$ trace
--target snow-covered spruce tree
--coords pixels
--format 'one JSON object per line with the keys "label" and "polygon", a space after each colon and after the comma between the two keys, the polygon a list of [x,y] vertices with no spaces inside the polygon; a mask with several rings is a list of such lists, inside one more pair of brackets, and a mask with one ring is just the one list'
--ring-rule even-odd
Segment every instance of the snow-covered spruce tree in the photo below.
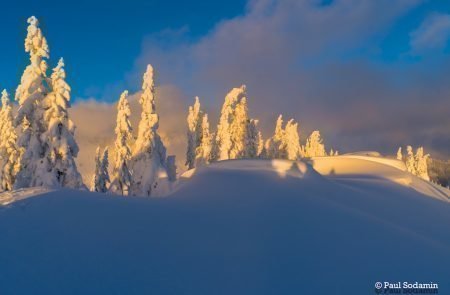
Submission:
{"label": "snow-covered spruce tree", "polygon": [[158,178],[161,173],[167,173],[166,160],[166,149],[157,131],[159,126],[159,117],[156,112],[155,99],[154,71],[152,66],[149,64],[143,78],[142,93],[139,101],[142,108],[141,118],[138,129],[138,136],[134,148],[132,158],[130,162],[130,166],[133,173],[133,181],[131,189],[131,194],[141,196],[150,196],[153,190],[157,188],[158,184]]}
{"label": "snow-covered spruce tree", "polygon": [[283,158],[286,156],[283,154],[282,147],[282,143],[284,136],[283,122],[282,115],[278,115],[280,116],[277,119],[274,134],[271,138],[266,141],[265,147],[268,159],[269,158]]}
{"label": "snow-covered spruce tree", "polygon": [[45,109],[43,117],[47,129],[41,136],[41,141],[43,145],[43,157],[39,166],[38,173],[33,182],[35,185],[56,187],[85,188],[75,162],[79,149],[74,137],[75,126],[69,118],[68,109],[70,106],[70,86],[65,82],[66,74],[64,68],[64,62],[62,57],[53,71],[51,78],[51,86],[52,90],[44,99],[42,103]]}
{"label": "snow-covered spruce tree", "polygon": [[285,127],[283,130],[283,122],[282,115],[280,115],[277,120],[274,135],[267,141],[265,146],[267,157],[272,158],[276,158],[293,160],[297,160],[302,154],[302,149],[300,143],[300,138],[298,130],[298,124],[292,119],[287,122]]}
{"label": "snow-covered spruce tree", "polygon": [[189,107],[188,118],[187,116],[188,129],[187,133],[188,145],[186,155],[186,166],[190,169],[198,166],[210,163],[212,156],[211,156],[213,148],[213,136],[210,132],[210,128],[208,119],[208,115],[201,110],[201,106],[198,97],[196,97],[194,105]]}
{"label": "snow-covered spruce tree", "polygon": [[416,175],[421,178],[428,181],[430,180],[428,173],[428,168],[427,161],[430,155],[426,154],[425,156],[423,147],[419,147],[416,151],[415,158],[415,167]]}
{"label": "snow-covered spruce tree", "polygon": [[257,138],[258,142],[257,153],[258,157],[263,158],[267,157],[266,156],[266,152],[265,148],[264,141],[261,131],[258,131],[258,136]]}
{"label": "snow-covered spruce tree", "polygon": [[195,96],[195,101],[193,106],[189,106],[187,121],[188,128],[187,133],[187,139],[188,143],[186,155],[186,160],[185,164],[189,170],[195,168],[195,163],[197,156],[197,149],[200,147],[202,139],[202,121],[203,113],[201,112],[199,98]]}
{"label": "snow-covered spruce tree", "polygon": [[402,149],[403,148],[399,147],[397,153],[397,157],[396,155],[397,160],[398,160],[402,161],[403,159]]}
{"label": "snow-covered spruce tree", "polygon": [[113,171],[113,177],[110,189],[111,192],[127,196],[130,192],[130,187],[132,184],[132,175],[129,166],[129,162],[131,158],[130,142],[132,138],[132,128],[129,120],[131,113],[127,98],[128,96],[128,91],[124,91],[121,95],[117,107],[118,111],[117,115],[115,132],[116,136],[115,145],[115,163]]}
{"label": "snow-covered spruce tree", "polygon": [[12,191],[16,176],[20,168],[20,161],[22,149],[17,146],[17,135],[14,127],[12,109],[9,96],[5,89],[3,90],[1,99],[2,103],[2,108],[0,112],[0,164],[1,162],[0,171],[0,191],[11,190]]}
{"label": "snow-covered spruce tree", "polygon": [[207,114],[202,115],[201,132],[201,136],[200,145],[196,150],[196,165],[201,164],[209,164],[211,160],[211,154],[213,147],[212,148],[213,138],[213,134],[210,133],[210,127]]}
{"label": "snow-covered spruce tree", "polygon": [[244,95],[240,100],[235,106],[233,119],[230,125],[230,130],[232,146],[229,152],[229,159],[236,159],[245,157],[248,155],[246,142],[247,138],[247,132],[248,124],[249,120],[248,115],[247,101]]}
{"label": "snow-covered spruce tree", "polygon": [[308,138],[305,145],[305,157],[315,157],[324,156],[326,155],[325,148],[320,135],[320,132],[316,130],[312,132],[312,133]]}
{"label": "snow-covered spruce tree", "polygon": [[330,156],[338,156],[339,154],[337,150],[335,151],[332,149],[331,148],[329,155]]}
{"label": "snow-covered spruce tree", "polygon": [[97,189],[100,185],[99,186],[100,174],[101,164],[100,151],[100,147],[98,146],[96,150],[95,159],[95,168],[91,183],[91,187],[90,190],[94,192],[95,192],[99,191]]}
{"label": "snow-covered spruce tree", "polygon": [[27,35],[25,41],[25,50],[30,56],[30,63],[26,68],[21,78],[21,82],[16,91],[15,98],[19,105],[15,125],[21,126],[18,141],[19,145],[24,148],[24,152],[21,158],[21,166],[16,178],[14,188],[20,188],[38,185],[35,180],[40,162],[44,153],[41,136],[47,129],[44,123],[43,116],[42,102],[44,98],[50,91],[50,82],[46,75],[47,68],[48,68],[46,60],[49,56],[49,50],[47,42],[40,29],[38,20],[33,16],[28,19]]}
{"label": "snow-covered spruce tree", "polygon": [[258,120],[252,119],[248,120],[247,127],[245,144],[246,148],[246,157],[251,158],[255,158],[259,156],[262,150],[260,147],[261,141],[262,141],[261,134],[257,129]]}
{"label": "snow-covered spruce tree", "polygon": [[413,148],[411,146],[407,146],[407,153],[405,163],[407,171],[415,175],[417,174],[416,169],[416,164],[415,157],[413,152]]}
{"label": "snow-covered spruce tree", "polygon": [[238,88],[234,88],[226,95],[224,104],[223,104],[216,135],[214,154],[213,158],[216,160],[222,160],[231,159],[244,156],[245,150],[245,138],[246,122],[243,118],[247,118],[246,109],[246,101],[242,102],[246,95],[246,88],[244,84]]}
{"label": "snow-covered spruce tree", "polygon": [[101,180],[99,188],[101,188],[101,192],[107,192],[108,188],[107,188],[109,183],[111,182],[109,172],[109,151],[107,146],[103,151],[101,161]]}
{"label": "snow-covered spruce tree", "polygon": [[283,150],[282,154],[286,156],[284,157],[289,160],[297,160],[300,156],[301,147],[300,144],[300,140],[298,130],[298,123],[295,123],[293,119],[292,119],[287,122],[284,133],[284,136],[282,142],[282,150]]}
{"label": "snow-covered spruce tree", "polygon": [[97,192],[104,193],[108,191],[107,187],[110,182],[110,179],[108,169],[109,165],[108,152],[108,148],[105,148],[101,156],[100,153],[100,147],[97,147],[96,151],[95,162],[95,169],[92,181],[91,187],[91,191]]}

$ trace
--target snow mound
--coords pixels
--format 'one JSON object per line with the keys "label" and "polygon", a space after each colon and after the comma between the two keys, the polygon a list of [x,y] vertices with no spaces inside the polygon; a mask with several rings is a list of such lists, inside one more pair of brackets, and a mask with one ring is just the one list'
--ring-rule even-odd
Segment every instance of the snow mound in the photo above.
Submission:
{"label": "snow mound", "polygon": [[450,190],[419,178],[407,172],[404,163],[398,160],[379,157],[356,155],[345,155],[333,157],[319,157],[313,158],[310,162],[314,169],[318,171],[319,173],[335,180],[359,182],[368,181],[378,181],[383,180],[391,181],[398,184],[409,187],[425,195],[445,201],[449,201],[450,195]]}
{"label": "snow mound", "polygon": [[[300,178],[309,177],[319,177],[321,176],[306,163],[280,159],[266,160],[245,159],[243,160],[231,160],[216,162],[204,167],[199,168],[200,171],[204,170],[208,171],[215,170],[213,171],[221,170],[246,171],[260,174],[261,173],[275,174],[281,177],[291,176]],[[188,171],[187,175],[192,176],[197,171],[191,172]]]}
{"label": "snow mound", "polygon": [[[407,186],[393,182],[390,178],[348,177],[358,171],[339,166],[339,157],[332,157],[338,176],[320,175],[309,164],[274,160],[240,160],[219,162],[189,173],[175,192],[165,198],[116,197],[109,195],[67,190],[53,191],[13,203],[0,209],[0,294],[359,294],[373,294],[376,281],[438,282],[440,294],[450,290],[448,275],[450,243],[450,204],[429,197]],[[365,160],[358,163],[381,173],[378,169],[397,169],[391,166]],[[322,159],[313,159],[313,166],[329,171]]]}
{"label": "snow mound", "polygon": [[31,197],[43,194],[52,191],[52,190],[47,188],[41,187],[34,187],[32,188],[26,188],[13,191],[7,191],[0,193],[0,206],[3,205],[3,206],[8,205],[16,201],[18,201]]}
{"label": "snow mound", "polygon": [[172,196],[181,189],[184,189],[186,185],[194,190],[199,186],[201,187],[204,178],[212,174],[218,175],[219,179],[223,173],[226,181],[226,175],[231,173],[235,175],[248,175],[257,176],[279,181],[287,177],[298,178],[300,179],[305,178],[319,178],[323,181],[327,181],[307,163],[280,159],[267,160],[247,159],[242,159],[238,160],[230,160],[215,162],[205,166],[201,166],[184,172],[180,177],[180,179],[172,192]]}
{"label": "snow mound", "polygon": [[377,157],[381,157],[381,154],[379,152],[375,151],[358,151],[360,152],[355,152],[343,154],[346,155],[357,155],[362,156]]}

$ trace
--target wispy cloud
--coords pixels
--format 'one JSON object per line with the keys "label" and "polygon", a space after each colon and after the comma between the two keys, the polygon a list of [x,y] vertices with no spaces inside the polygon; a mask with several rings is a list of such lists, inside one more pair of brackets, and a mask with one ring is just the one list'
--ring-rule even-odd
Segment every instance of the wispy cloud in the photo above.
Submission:
{"label": "wispy cloud", "polygon": [[422,23],[419,28],[410,34],[410,44],[412,52],[417,54],[423,52],[427,50],[438,49],[443,49],[448,43],[450,39],[450,14],[445,14],[435,13],[428,16]]}

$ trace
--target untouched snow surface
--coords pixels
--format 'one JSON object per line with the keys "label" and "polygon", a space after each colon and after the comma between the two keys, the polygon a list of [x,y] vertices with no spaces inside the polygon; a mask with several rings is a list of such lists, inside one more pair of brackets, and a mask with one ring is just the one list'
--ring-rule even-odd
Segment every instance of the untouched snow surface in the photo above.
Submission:
{"label": "untouched snow surface", "polygon": [[314,159],[308,164],[279,160],[240,160],[219,162],[184,174],[176,191],[166,198],[134,198],[67,190],[47,192],[0,207],[0,294],[375,294],[374,285],[376,281],[439,283],[439,294],[450,294],[450,281],[448,277],[450,262],[450,208],[447,189],[433,191],[434,186],[406,174],[398,164],[375,158],[354,155]]}

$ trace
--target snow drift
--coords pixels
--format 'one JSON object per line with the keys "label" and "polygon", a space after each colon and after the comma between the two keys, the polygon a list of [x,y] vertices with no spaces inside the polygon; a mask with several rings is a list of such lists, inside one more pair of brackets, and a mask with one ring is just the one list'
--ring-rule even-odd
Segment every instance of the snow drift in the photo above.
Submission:
{"label": "snow drift", "polygon": [[416,189],[422,185],[415,177],[410,184],[394,180],[407,175],[402,169],[368,157],[354,156],[314,158],[310,164],[281,160],[234,160],[215,163],[186,173],[176,190],[167,198],[134,198],[67,190],[47,192],[35,197],[20,200],[0,208],[0,294],[374,294],[374,283],[378,281],[414,281],[439,283],[439,293],[447,293],[450,289],[447,270],[450,263],[450,210],[447,191],[424,194]]}

